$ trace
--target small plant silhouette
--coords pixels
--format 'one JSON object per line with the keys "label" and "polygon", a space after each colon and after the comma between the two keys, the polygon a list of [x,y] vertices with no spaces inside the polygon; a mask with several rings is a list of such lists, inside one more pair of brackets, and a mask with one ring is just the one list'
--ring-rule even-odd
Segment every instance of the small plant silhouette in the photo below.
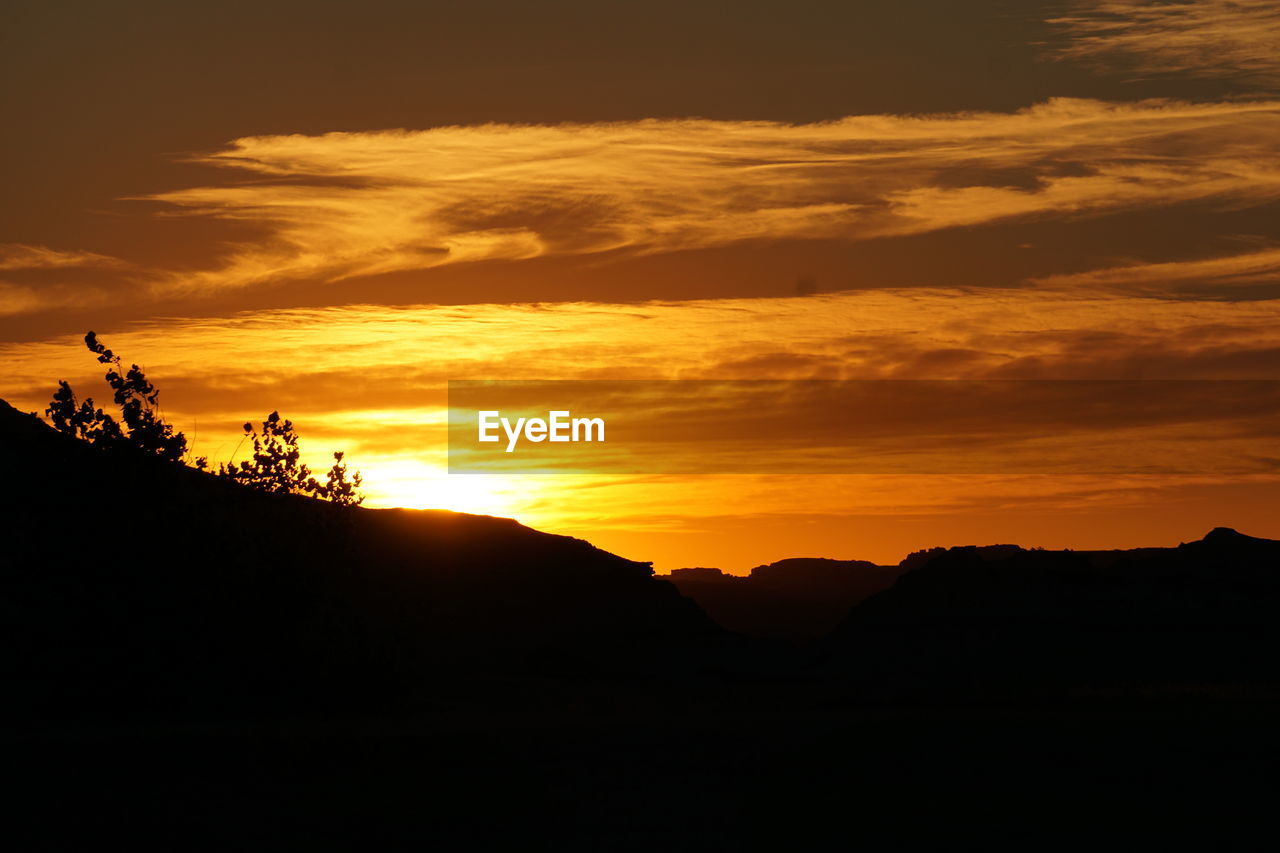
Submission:
{"label": "small plant silhouette", "polygon": [[313,496],[346,506],[359,506],[365,498],[357,492],[363,478],[358,472],[349,476],[342,452],[334,452],[335,463],[328,473],[326,482],[322,483],[312,476],[310,468],[301,461],[298,437],[290,420],[282,419],[277,410],[273,411],[262,423],[261,433],[255,430],[252,423],[244,423],[244,434],[253,441],[251,459],[221,465],[217,472],[219,476],[255,490],[271,493],[291,493]]}
{"label": "small plant silhouette", "polygon": [[321,496],[334,503],[345,506],[358,506],[364,502],[364,496],[358,490],[363,481],[362,474],[357,471],[348,476],[348,469],[344,459],[344,452],[334,451],[333,456],[335,463],[328,473]]}
{"label": "small plant silhouette", "polygon": [[94,331],[89,331],[85,337],[86,346],[96,354],[100,363],[112,365],[105,377],[114,393],[114,400],[120,407],[131,444],[138,450],[172,461],[181,461],[186,453],[187,441],[184,434],[176,431],[162,419],[159,406],[159,391],[146,377],[141,368],[136,363],[125,373],[121,358],[99,342]]}
{"label": "small plant silhouette", "polygon": [[[159,404],[159,391],[146,377],[141,367],[134,363],[126,372],[121,358],[99,341],[94,331],[89,331],[84,338],[86,346],[102,364],[110,365],[105,378],[121,411],[121,422],[97,406],[91,397],[79,402],[68,382],[60,381],[45,414],[57,431],[109,450],[138,452],[176,463],[187,461],[187,437],[163,420]],[[301,461],[298,437],[291,422],[273,411],[263,423],[259,434],[250,422],[244,424],[245,436],[252,438],[253,454],[250,460],[220,465],[216,473],[220,477],[259,491],[307,495],[347,506],[359,506],[365,498],[358,491],[363,479],[359,472],[349,473],[342,451],[333,453],[335,462],[323,483],[313,477],[308,466]],[[207,457],[190,458],[190,465],[204,471],[208,466]]]}
{"label": "small plant silhouette", "polygon": [[95,408],[93,398],[88,398],[82,402],[78,402],[70,385],[65,381],[60,381],[49,406],[45,411],[55,428],[62,433],[99,445],[124,445],[125,438],[117,422],[100,408]]}
{"label": "small plant silhouette", "polygon": [[[61,380],[46,412],[55,428],[62,432],[110,449],[130,449],[177,463],[184,459],[187,449],[186,436],[163,421],[159,406],[159,392],[136,363],[125,372],[120,357],[104,346],[90,330],[84,338],[87,348],[96,355],[99,362],[111,365],[105,378],[112,389],[115,403],[120,406],[123,425],[100,408],[96,408],[92,397],[79,402],[69,384]],[[196,467],[203,467],[203,460],[195,460]]]}
{"label": "small plant silhouette", "polygon": [[252,439],[252,457],[237,464],[229,463],[219,467],[217,475],[256,490],[271,493],[312,493],[315,480],[310,477],[310,468],[300,460],[299,440],[291,421],[282,419],[274,410],[262,423],[262,434],[254,430],[252,423],[246,422],[243,427],[246,436]]}

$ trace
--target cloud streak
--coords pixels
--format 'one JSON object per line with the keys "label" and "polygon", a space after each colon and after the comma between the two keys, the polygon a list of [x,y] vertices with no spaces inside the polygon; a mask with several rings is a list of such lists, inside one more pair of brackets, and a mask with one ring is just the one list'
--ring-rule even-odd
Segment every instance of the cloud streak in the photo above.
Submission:
{"label": "cloud streak", "polygon": [[[247,312],[227,318],[158,319],[99,331],[115,350],[141,362],[166,391],[165,404],[178,417],[224,418],[231,432],[258,408],[264,414],[274,408],[328,422],[331,428],[390,417],[380,444],[402,450],[397,413],[443,405],[444,383],[455,379],[1280,379],[1280,298],[1230,303],[1070,290],[984,289],[875,290],[786,298],[731,299],[629,304],[587,303],[386,307],[377,305]],[[100,380],[98,367],[75,335],[38,342],[0,344],[7,368],[0,394],[31,408],[44,405],[57,377],[87,384]]]}
{"label": "cloud streak", "polygon": [[695,120],[537,126],[487,125],[409,131],[246,137],[195,161],[236,171],[241,182],[176,190],[149,196],[177,213],[256,225],[263,237],[243,242],[211,269],[160,276],[158,291],[203,293],[283,281],[331,281],[466,262],[615,252],[658,253],[725,246],[746,241],[809,239],[865,240],[1024,219],[1094,215],[1198,201],[1247,207],[1280,199],[1280,104],[1276,102],[1204,104],[1157,101],[1123,104],[1058,98],[1014,113],[971,113],[930,116],[863,116],[816,124]]}
{"label": "cloud streak", "polygon": [[[51,271],[62,273],[72,271],[97,270],[120,270],[128,267],[127,263],[117,258],[92,252],[57,250],[45,246],[15,243],[0,243],[0,272],[20,275],[44,275]],[[0,317],[26,314],[34,311],[95,303],[101,300],[100,288],[95,284],[41,281],[37,282],[0,280]]]}
{"label": "cloud streak", "polygon": [[1138,0],[1084,0],[1073,13],[1048,20],[1070,36],[1070,43],[1053,51],[1057,58],[1086,61],[1105,68],[1128,67],[1140,76],[1183,74],[1250,81],[1268,88],[1280,86],[1280,7],[1270,0],[1191,0],[1187,2],[1142,2]]}
{"label": "cloud streak", "polygon": [[44,246],[12,243],[0,244],[0,271],[57,269],[91,267],[118,267],[124,265],[122,261],[116,258],[91,252],[55,250]]}
{"label": "cloud streak", "polygon": [[1252,252],[1195,260],[1137,264],[1105,268],[1076,273],[1047,276],[1036,279],[1036,283],[1055,288],[1099,288],[1114,287],[1161,292],[1176,286],[1203,285],[1210,288],[1237,285],[1280,284],[1280,249],[1272,248]]}

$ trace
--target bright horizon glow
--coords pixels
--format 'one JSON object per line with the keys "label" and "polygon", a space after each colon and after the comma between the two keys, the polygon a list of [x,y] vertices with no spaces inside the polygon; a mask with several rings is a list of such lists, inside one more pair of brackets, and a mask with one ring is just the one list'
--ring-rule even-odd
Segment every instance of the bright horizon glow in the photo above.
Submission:
{"label": "bright horizon glow", "polygon": [[366,496],[365,506],[372,508],[442,509],[469,513],[515,517],[521,514],[531,502],[526,485],[515,483],[512,478],[490,475],[452,475],[431,464],[415,460],[376,459],[359,466],[366,485],[362,489]]}
{"label": "bright horizon glow", "polygon": [[[512,517],[538,529],[579,537],[633,559],[657,561],[660,570],[696,564],[741,568],[794,555],[897,560],[916,548],[977,540],[1107,547],[1187,540],[1223,523],[1259,535],[1280,534],[1266,508],[1278,485],[1232,478],[877,477],[835,475],[616,477],[447,475],[445,385],[450,378],[867,378],[1277,378],[1276,345],[1280,300],[1214,301],[1150,292],[1054,289],[1045,286],[1014,289],[882,289],[779,298],[693,300],[683,302],[376,306],[246,312],[225,318],[160,319],[98,330],[107,346],[142,364],[160,389],[166,417],[190,437],[198,433],[197,452],[225,462],[242,438],[239,425],[276,409],[295,422],[307,464],[322,477],[337,449],[364,475],[369,507],[435,508]],[[109,402],[99,367],[84,347],[81,334],[0,346],[7,400],[26,411],[42,411],[58,378],[68,379],[78,394]],[[1256,251],[1242,267],[1257,270]]]}

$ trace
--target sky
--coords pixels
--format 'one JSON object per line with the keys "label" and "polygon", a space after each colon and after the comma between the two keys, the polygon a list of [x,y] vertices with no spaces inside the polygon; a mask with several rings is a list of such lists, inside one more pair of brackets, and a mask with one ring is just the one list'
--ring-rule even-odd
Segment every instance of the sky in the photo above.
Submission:
{"label": "sky", "polygon": [[[440,507],[504,515],[670,569],[698,564],[736,571],[790,556],[896,560],[919,547],[999,541],[1050,547],[1125,547],[1193,540],[1217,524],[1279,537],[1280,478],[1263,473],[1059,474],[448,476],[445,464],[445,383],[451,379],[1280,379],[1280,9],[1265,0],[1018,2],[478,2],[40,3],[8,2],[0,28],[5,202],[0,211],[0,395],[25,411],[42,411],[59,378],[85,396],[108,397],[82,336],[89,328],[159,385],[166,415],[215,463],[241,452],[239,425],[276,409],[296,423],[315,468],[338,448],[364,473],[370,506]],[[1273,433],[1255,432],[1257,455],[1274,459]]]}

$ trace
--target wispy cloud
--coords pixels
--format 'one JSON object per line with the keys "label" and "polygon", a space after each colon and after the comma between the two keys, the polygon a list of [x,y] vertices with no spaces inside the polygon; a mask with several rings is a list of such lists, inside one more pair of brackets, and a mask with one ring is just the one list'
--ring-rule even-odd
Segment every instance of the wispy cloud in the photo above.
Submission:
{"label": "wispy cloud", "polygon": [[1069,43],[1054,50],[1059,58],[1080,60],[1127,69],[1140,76],[1180,74],[1248,80],[1269,87],[1280,86],[1280,6],[1271,0],[1183,0],[1179,2],[1144,2],[1140,0],[1083,0],[1071,14],[1049,19],[1070,37]]}
{"label": "wispy cloud", "polygon": [[[166,390],[165,405],[179,415],[223,418],[232,431],[247,416],[276,407],[346,429],[344,423],[373,425],[378,445],[411,450],[418,436],[405,437],[402,413],[440,406],[449,379],[912,379],[1069,378],[1280,379],[1280,298],[1223,304],[1107,292],[1016,289],[909,289],[835,293],[796,298],[706,300],[631,304],[589,303],[386,307],[378,305],[248,312],[228,318],[153,320],[117,329],[98,329],[115,350],[143,363]],[[75,335],[40,342],[0,344],[6,369],[0,394],[32,406],[42,403],[55,378],[96,381],[98,367]]]}
{"label": "wispy cloud", "polygon": [[79,268],[84,267],[119,267],[125,264],[120,259],[92,252],[55,250],[44,246],[12,243],[0,244],[0,271]]}
{"label": "wispy cloud", "polygon": [[114,271],[127,270],[130,265],[119,258],[86,251],[57,250],[45,246],[15,243],[0,243],[0,272],[35,277],[38,281],[18,281],[0,280],[0,316],[20,315],[36,311],[100,303],[103,295],[98,282],[72,282],[64,280],[51,281],[44,277],[51,271],[60,273],[109,270]]}
{"label": "wispy cloud", "polygon": [[1171,286],[1196,284],[1208,286],[1245,285],[1265,283],[1280,284],[1280,249],[1273,248],[1250,252],[1204,259],[1127,265],[1038,278],[1035,283],[1056,288],[1085,287],[1120,287],[1147,290],[1157,292],[1168,290]]}
{"label": "wispy cloud", "polygon": [[1280,199],[1280,102],[1197,104],[1160,101],[1120,104],[1057,98],[1019,112],[907,116],[863,116],[816,124],[690,120],[544,126],[489,125],[410,131],[247,137],[196,161],[235,170],[252,180],[164,192],[150,197],[185,213],[259,225],[265,236],[241,243],[214,268],[160,277],[160,290],[214,291],[284,280],[329,281],[461,262],[609,252],[660,253],[758,240],[817,239],[862,240],[1018,219],[1080,216],[1206,200],[1245,205]]}

